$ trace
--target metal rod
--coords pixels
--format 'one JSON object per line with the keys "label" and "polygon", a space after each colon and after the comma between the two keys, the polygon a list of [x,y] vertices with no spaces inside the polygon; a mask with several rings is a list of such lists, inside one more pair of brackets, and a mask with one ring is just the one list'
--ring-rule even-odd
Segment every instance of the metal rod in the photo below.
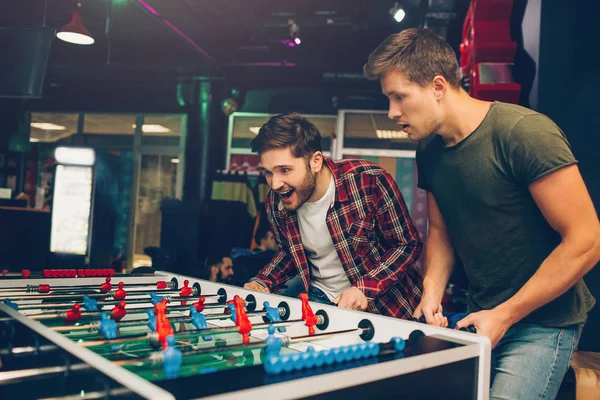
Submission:
{"label": "metal rod", "polygon": [[[308,341],[315,340],[323,340],[337,335],[351,333],[357,333],[361,334],[364,330],[361,328],[353,328],[355,329],[350,329],[332,332],[323,333],[311,335],[300,336],[292,338],[286,338],[289,340],[290,344],[295,343]],[[284,342],[286,340],[284,337]]]}
{"label": "metal rod", "polygon": [[0,385],[16,383],[24,379],[46,378],[49,376],[62,374],[66,372],[74,372],[92,369],[92,367],[83,363],[73,364],[69,366],[61,366],[37,368],[2,372],[0,372]]}
{"label": "metal rod", "polygon": [[[38,314],[27,315],[28,318],[36,320],[58,319],[67,317],[65,312],[51,313],[45,313],[43,310],[42,313]],[[146,310],[153,307],[141,307],[127,310],[127,314],[141,314],[146,313]],[[110,310],[105,310],[101,311],[81,311],[82,317],[99,315],[103,312],[110,312]],[[183,311],[188,310],[191,305],[179,306],[174,306],[168,307],[167,311]],[[204,304],[204,309],[209,309],[224,308],[226,305],[215,303],[210,303],[208,304]]]}
{"label": "metal rod", "polygon": [[[71,308],[75,303],[42,303],[24,304],[18,303],[19,310],[30,309],[41,309],[64,308]],[[101,301],[97,301],[96,303],[98,307],[105,306],[116,305],[123,301],[127,304],[140,304],[149,303],[153,300],[149,298],[139,299],[134,299]],[[175,302],[180,302],[193,300],[197,299],[194,297],[178,298],[174,298],[170,297],[172,298],[167,298],[168,303]]]}
{"label": "metal rod", "polygon": [[51,351],[55,351],[59,349],[56,345],[41,345],[39,346],[32,346],[14,347],[11,349],[4,348],[0,349],[0,356],[17,356],[26,355],[34,353],[42,353]]}
{"label": "metal rod", "polygon": [[131,394],[131,390],[124,388],[118,388],[114,389],[111,389],[104,391],[85,392],[83,395],[79,394],[66,396],[46,398],[38,399],[41,400],[84,400],[103,399],[122,396]]}
{"label": "metal rod", "polygon": [[[4,372],[0,372],[0,385],[14,382],[23,379],[61,374],[68,371],[79,371],[93,368],[86,364],[81,363],[68,366],[39,368]],[[214,354],[226,351],[249,350],[263,348],[268,345],[265,341],[246,344],[240,344],[218,347],[213,347],[182,352],[182,356],[188,356],[210,354]],[[357,333],[362,333],[362,328],[351,329],[312,335],[301,336],[292,338],[288,337],[281,338],[283,342],[282,344],[285,348],[294,343],[326,339],[340,334]],[[162,352],[154,352],[149,356],[137,357],[126,360],[121,360],[113,361],[113,363],[119,366],[149,362],[158,363],[162,362]],[[122,343],[130,340],[126,338],[117,339],[102,341],[82,343],[83,346],[89,347],[98,345]],[[150,335],[144,335],[139,338],[147,337]]]}
{"label": "metal rod", "polygon": [[[98,283],[77,283],[77,286],[65,285],[50,285],[50,293],[58,290],[65,291],[72,291],[84,288],[98,288],[102,285]],[[157,282],[139,283],[127,283],[125,289],[127,290],[131,288],[149,286],[157,286],[159,282],[165,282],[166,287],[162,289],[157,288],[152,290],[158,291],[175,290],[175,281],[155,281]],[[4,292],[25,291],[31,293],[38,293],[40,285],[26,285],[25,287],[21,286],[4,287],[0,288],[0,292]],[[14,276],[20,276],[19,274]]]}
{"label": "metal rod", "polygon": [[[227,346],[206,348],[194,350],[185,351],[181,352],[183,357],[190,356],[214,354],[233,351],[244,350],[250,350],[263,348],[267,346],[267,342],[263,341],[246,344],[239,344]],[[356,329],[351,329],[312,335],[301,336],[292,338],[288,337],[281,337],[282,341],[282,346],[287,347],[291,344],[295,343],[327,339],[336,335],[352,333],[362,333],[363,329],[361,328],[354,328]],[[139,357],[124,360],[112,361],[119,366],[149,362],[157,363],[162,361],[162,352],[156,352],[149,356]]]}
{"label": "metal rod", "polygon": [[150,338],[154,332],[149,332],[147,333],[134,335],[124,336],[120,338],[93,341],[78,343],[84,347],[93,347],[105,345],[109,345],[118,344],[136,341],[141,341]]}
{"label": "metal rod", "polygon": [[[90,293],[84,293],[52,294],[53,293],[45,294],[30,294],[6,295],[2,298],[0,300],[9,299],[15,302],[27,300],[53,300],[76,299],[81,299],[85,295],[91,298],[101,297],[110,298],[114,298],[115,290],[102,293],[98,292]],[[174,290],[169,290],[150,289],[146,290],[131,290],[126,292],[127,295],[132,296],[137,296],[150,295],[150,292],[155,292],[158,296],[179,295],[180,291]],[[201,297],[197,294],[193,294],[190,296],[176,296],[183,299],[191,299]],[[205,298],[212,297],[222,297],[218,294],[208,294],[200,296]]]}

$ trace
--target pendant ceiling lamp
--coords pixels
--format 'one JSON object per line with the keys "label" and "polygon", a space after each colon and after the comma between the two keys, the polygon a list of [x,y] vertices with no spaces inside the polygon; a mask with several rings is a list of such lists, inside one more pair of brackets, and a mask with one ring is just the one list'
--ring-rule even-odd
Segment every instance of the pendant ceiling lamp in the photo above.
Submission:
{"label": "pendant ceiling lamp", "polygon": [[78,3],[78,9],[73,15],[71,22],[61,28],[57,35],[58,38],[66,42],[82,45],[92,45],[95,41],[88,30],[83,24],[83,19],[80,14],[79,9],[82,3]]}

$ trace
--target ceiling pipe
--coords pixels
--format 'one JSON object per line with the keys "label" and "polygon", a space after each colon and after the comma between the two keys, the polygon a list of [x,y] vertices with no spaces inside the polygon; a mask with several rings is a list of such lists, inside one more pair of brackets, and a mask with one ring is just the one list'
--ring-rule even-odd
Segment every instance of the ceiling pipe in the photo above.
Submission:
{"label": "ceiling pipe", "polygon": [[135,0],[133,3],[137,4],[140,7],[169,31],[189,46],[196,52],[201,54],[213,64],[217,67],[219,64],[209,53],[200,46],[192,39],[184,33],[172,23],[161,16],[160,13],[153,8],[147,3],[143,0]]}

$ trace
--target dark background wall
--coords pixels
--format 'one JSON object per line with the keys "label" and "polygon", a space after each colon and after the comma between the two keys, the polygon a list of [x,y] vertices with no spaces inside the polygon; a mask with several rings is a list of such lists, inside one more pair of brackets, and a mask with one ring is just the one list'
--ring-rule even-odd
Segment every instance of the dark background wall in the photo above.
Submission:
{"label": "dark background wall", "polygon": [[[519,6],[527,5],[528,17],[524,22],[524,31],[531,27],[534,31],[524,35],[526,42],[524,47],[534,49],[529,55],[537,58],[537,84],[531,85],[533,92],[528,95],[534,106],[537,99],[537,110],[549,116],[563,129],[579,162],[579,167],[597,211],[600,210],[600,159],[598,152],[600,145],[600,127],[598,97],[600,90],[600,65],[595,61],[599,50],[600,26],[597,18],[600,7],[597,2],[580,0],[567,3],[547,0],[531,0],[527,2],[521,2]],[[580,343],[580,350],[600,351],[600,306],[596,306],[590,314],[589,320]],[[585,278],[586,282],[596,299],[600,299],[600,269],[597,265]],[[521,66],[522,77],[528,77],[532,69],[528,58],[524,57]],[[535,22],[539,20],[539,35],[535,35]]]}

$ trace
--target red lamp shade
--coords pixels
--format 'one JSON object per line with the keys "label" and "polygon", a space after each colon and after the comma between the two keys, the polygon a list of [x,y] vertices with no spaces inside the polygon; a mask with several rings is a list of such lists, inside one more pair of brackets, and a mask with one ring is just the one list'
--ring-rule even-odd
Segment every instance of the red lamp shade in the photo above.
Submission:
{"label": "red lamp shade", "polygon": [[88,30],[83,24],[83,20],[79,12],[74,12],[71,22],[66,25],[57,33],[57,37],[62,40],[71,43],[83,45],[92,45],[95,41]]}

